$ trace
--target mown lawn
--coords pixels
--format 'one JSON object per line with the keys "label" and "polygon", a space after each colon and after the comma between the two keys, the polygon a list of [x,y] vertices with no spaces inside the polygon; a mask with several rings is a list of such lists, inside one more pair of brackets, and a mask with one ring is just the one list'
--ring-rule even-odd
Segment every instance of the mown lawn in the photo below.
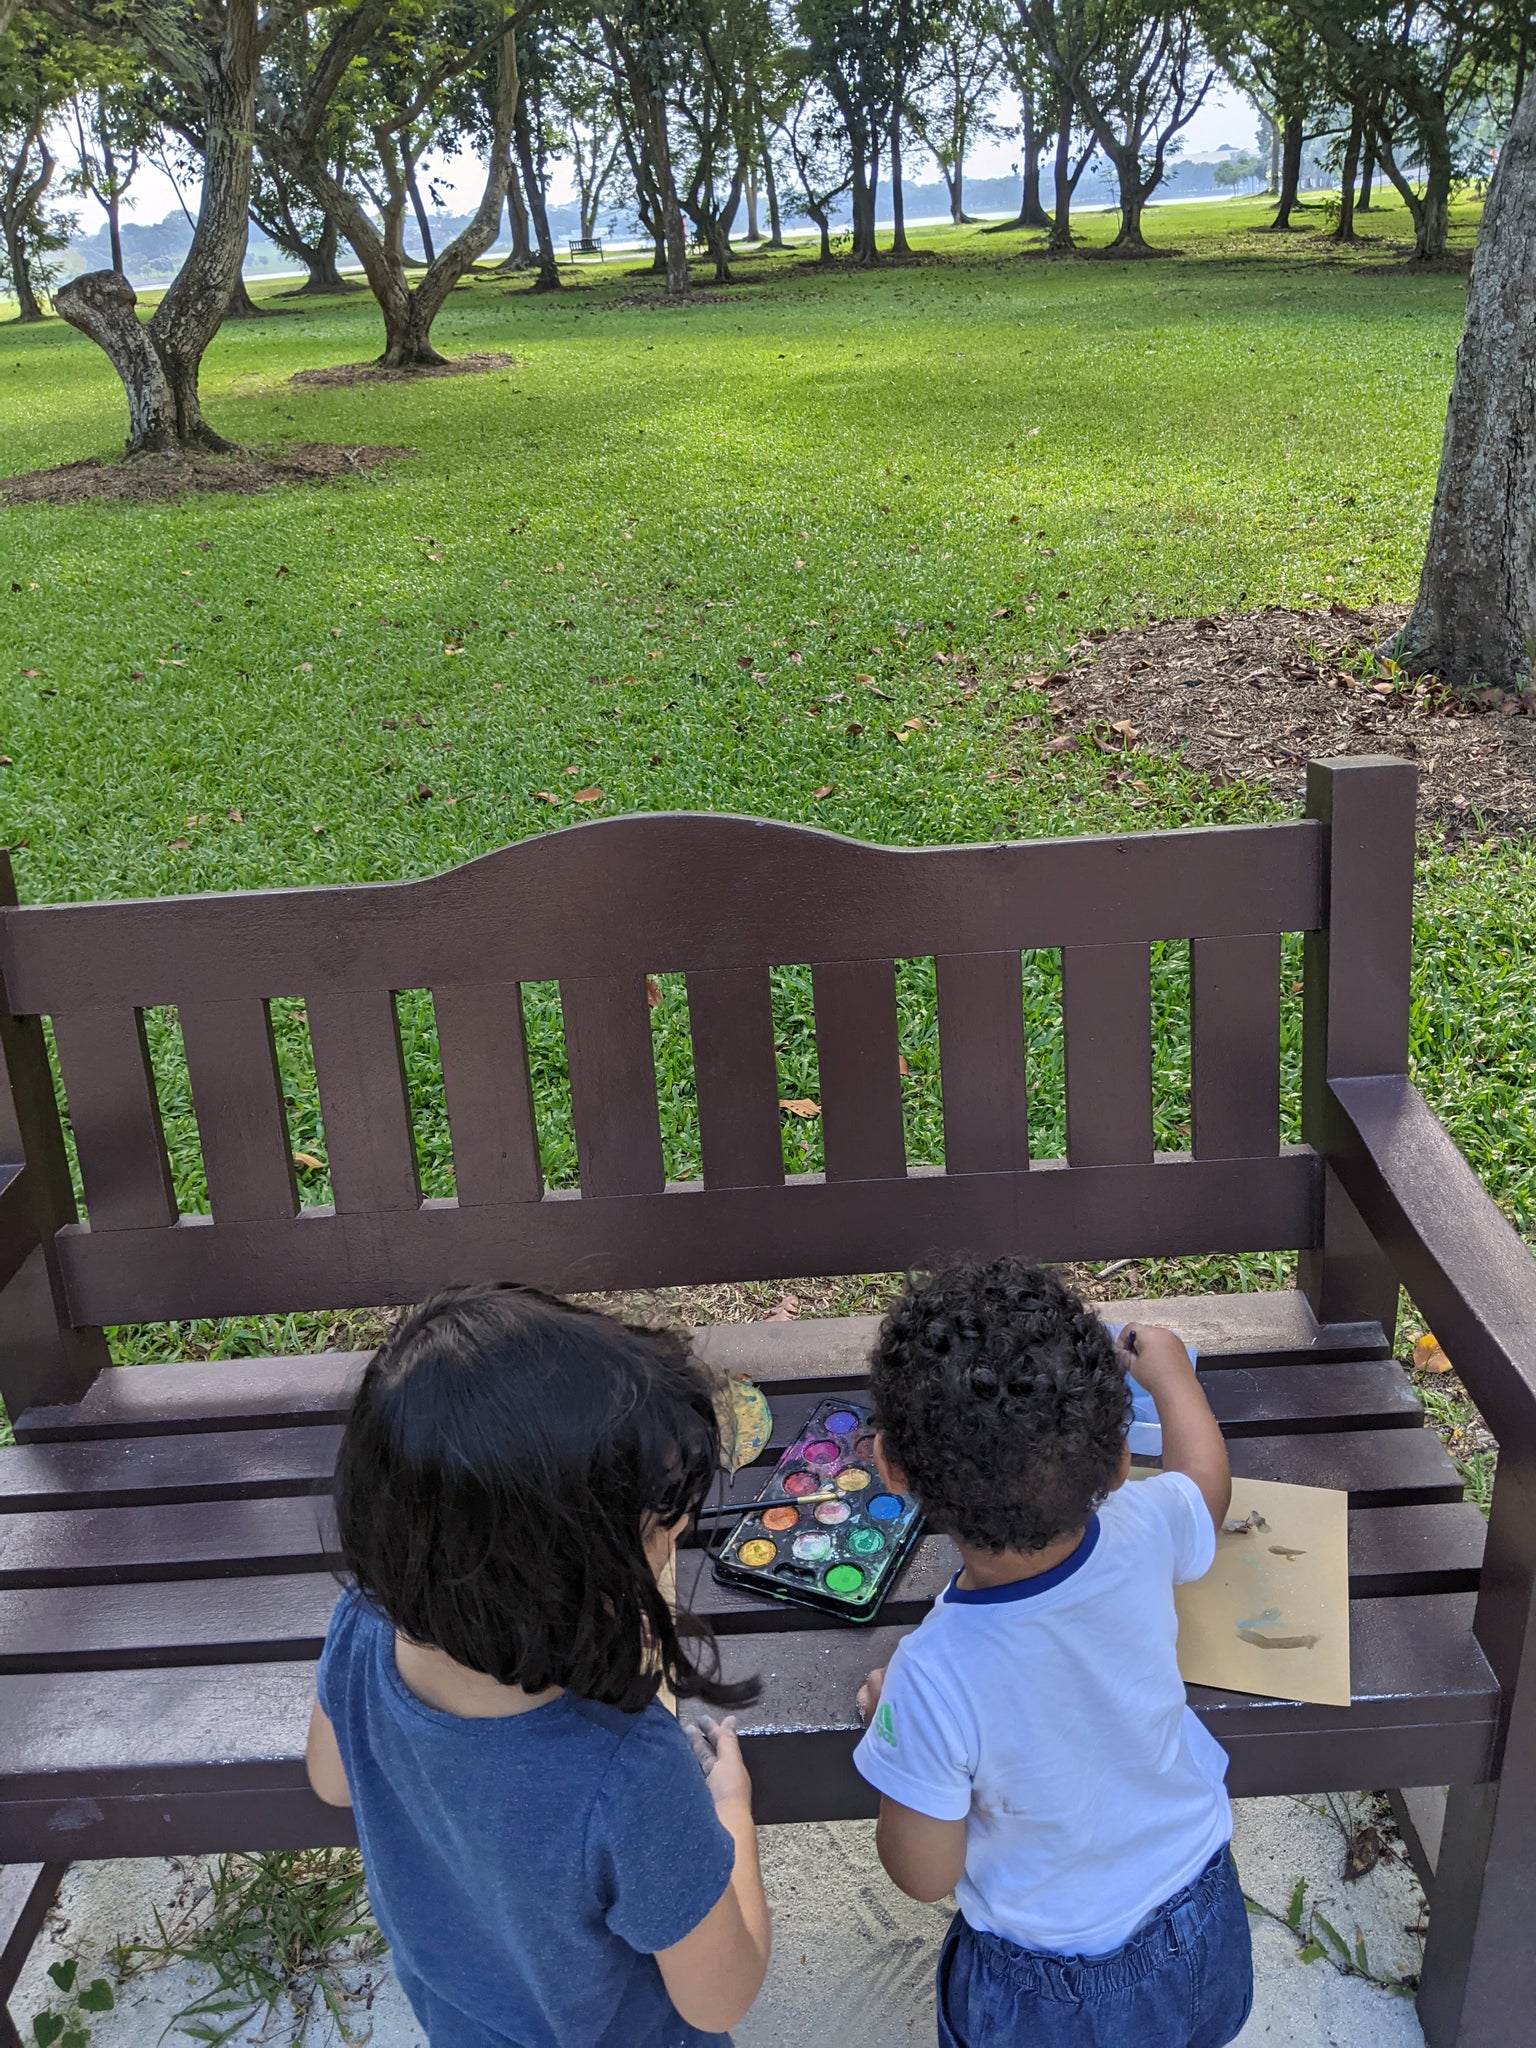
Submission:
{"label": "mown lawn", "polygon": [[[1409,598],[1415,585],[1464,295],[1464,277],[1404,268],[1402,212],[1375,215],[1376,246],[1335,257],[1310,237],[1255,236],[1260,204],[1158,210],[1151,233],[1185,253],[1164,263],[1048,262],[977,230],[924,232],[933,261],[863,276],[753,258],[737,288],[681,312],[630,303],[636,280],[612,265],[554,299],[490,278],[462,286],[437,328],[448,351],[509,349],[514,368],[487,376],[346,389],[293,387],[290,373],[375,353],[377,320],[363,295],[227,328],[206,361],[204,403],[217,426],[246,442],[404,442],[415,459],[341,487],[146,506],[0,510],[0,829],[27,900],[418,876],[561,823],[643,808],[748,811],[900,844],[1129,828],[1270,814],[1274,800],[1143,755],[1111,778],[1088,755],[1048,755],[1039,693],[1009,687],[1055,663],[1085,630],[1230,607]],[[1414,1040],[1418,1077],[1521,1229],[1536,1235],[1536,1152],[1527,1085],[1535,1036],[1531,850],[1508,843],[1425,853]],[[110,451],[121,435],[120,396],[95,349],[52,322],[40,331],[0,325],[0,474]],[[929,964],[902,969],[912,1156],[935,1157],[940,1127]],[[1187,1108],[1186,962],[1170,947],[1158,961],[1160,1143],[1177,1144]],[[668,982],[656,1012],[669,1166],[686,1173],[695,1154],[683,999]],[[1037,1141],[1060,1149],[1060,1086],[1054,959],[1027,966]],[[549,1176],[573,1176],[555,995],[528,998]],[[403,999],[428,1192],[452,1188],[427,1003]],[[313,1153],[305,1198],[325,1199],[324,1148],[296,991],[279,1008],[296,1150]],[[182,1199],[201,1205],[201,1171],[172,1019],[154,1031]],[[784,1095],[816,1093],[803,975],[781,986]],[[236,1351],[303,1334],[266,1324],[181,1334]],[[785,1117],[788,1162],[817,1163],[817,1125]]]}

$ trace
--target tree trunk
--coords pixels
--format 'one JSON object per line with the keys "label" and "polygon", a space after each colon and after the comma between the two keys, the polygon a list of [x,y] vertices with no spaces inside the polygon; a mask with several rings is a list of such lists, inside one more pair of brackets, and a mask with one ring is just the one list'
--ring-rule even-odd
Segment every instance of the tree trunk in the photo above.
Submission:
{"label": "tree trunk", "polygon": [[1398,638],[1397,652],[1415,671],[1437,673],[1456,688],[1479,684],[1529,690],[1536,643],[1536,379],[1536,297],[1529,285],[1536,268],[1536,84],[1528,82],[1492,178],[1473,266],[1465,327],[1458,352],[1426,557],[1415,609]]}
{"label": "tree trunk", "polygon": [[538,254],[538,273],[534,286],[535,291],[555,291],[563,288],[549,224],[545,194],[534,156],[531,123],[528,118],[526,102],[520,96],[514,118],[514,132],[517,158]]}
{"label": "tree trunk", "polygon": [[1295,231],[1290,216],[1297,203],[1302,155],[1305,137],[1303,117],[1298,113],[1287,113],[1284,118],[1279,163],[1279,178],[1275,219],[1257,231],[1282,233]]}
{"label": "tree trunk", "polygon": [[242,274],[236,280],[231,292],[225,315],[225,320],[257,319],[267,317],[266,310],[251,297]]}
{"label": "tree trunk", "polygon": [[1355,184],[1363,135],[1363,119],[1357,107],[1353,113],[1341,171],[1339,218],[1331,239],[1337,243],[1353,243],[1358,239],[1355,233],[1353,221],[1355,198]]}
{"label": "tree trunk", "polygon": [[101,345],[123,382],[129,410],[128,454],[172,453],[193,447],[232,453],[232,445],[207,426],[198,398],[198,377],[203,353],[221,324],[242,267],[248,231],[257,46],[257,0],[228,0],[223,42],[199,54],[204,102],[204,172],[202,194],[191,247],[146,329],[136,320],[134,293],[116,271],[96,272],[75,280],[54,296],[59,313]]}
{"label": "tree trunk", "polygon": [[902,186],[901,100],[905,81],[898,81],[895,110],[892,115],[890,127],[890,151],[893,224],[892,255],[906,257],[912,253],[905,231],[904,210],[904,195]]}
{"label": "tree trunk", "polygon": [[328,295],[353,291],[357,287],[342,276],[338,268],[339,234],[336,223],[327,216],[323,222],[318,242],[303,254],[309,276],[293,296]]}
{"label": "tree trunk", "polygon": [[1377,161],[1373,143],[1367,138],[1364,150],[1364,161],[1360,179],[1359,194],[1355,204],[1355,212],[1373,210],[1373,187]]}
{"label": "tree trunk", "polygon": [[1057,127],[1054,163],[1054,210],[1047,246],[1053,253],[1071,253],[1076,246],[1071,227],[1073,184],[1071,169],[1071,132],[1074,109],[1073,95],[1069,86],[1062,84],[1057,90]]}
{"label": "tree trunk", "polygon": [[1155,253],[1143,237],[1141,225],[1145,204],[1145,192],[1141,179],[1141,167],[1136,154],[1126,151],[1115,158],[1121,218],[1120,226],[1106,253],[1143,257]]}
{"label": "tree trunk", "polygon": [[1270,196],[1278,197],[1281,189],[1281,140],[1280,123],[1271,115],[1269,119],[1270,141],[1270,160],[1268,184],[1267,190]]}
{"label": "tree trunk", "polygon": [[767,246],[774,250],[782,249],[784,245],[777,187],[771,152],[760,128],[765,190],[768,204],[770,232]]}
{"label": "tree trunk", "polygon": [[663,257],[667,299],[689,297],[692,288],[687,256],[687,229],[676,186],[667,131],[665,101],[659,92],[653,91],[641,71],[638,59],[631,59],[629,72],[632,94],[646,144],[646,155],[656,192],[658,253]]}
{"label": "tree trunk", "polygon": [[818,262],[824,265],[830,264],[832,260],[829,217],[825,209],[817,206],[807,195],[806,208],[818,230],[820,242]]}
{"label": "tree trunk", "polygon": [[747,226],[744,240],[750,244],[756,244],[762,241],[758,219],[756,168],[748,164],[746,171],[744,190],[747,218]]}
{"label": "tree trunk", "polygon": [[1023,155],[1023,189],[1020,217],[1021,226],[1029,230],[1050,229],[1051,218],[1044,208],[1041,198],[1041,146],[1034,118],[1033,95],[1024,95],[1022,99],[1023,121],[1022,147]]}
{"label": "tree trunk", "polygon": [[183,445],[171,384],[153,338],[152,329],[138,321],[136,293],[119,272],[107,270],[87,273],[70,281],[55,294],[55,306],[62,317],[102,348],[123,384],[129,411],[128,455],[178,455]]}
{"label": "tree trunk", "polygon": [[861,267],[871,267],[879,260],[875,240],[875,187],[870,176],[869,163],[863,151],[855,146],[852,153],[853,168],[851,197],[852,219],[852,253],[854,262]]}
{"label": "tree trunk", "polygon": [[508,255],[496,269],[504,272],[518,272],[531,266],[532,256],[528,213],[517,176],[509,178],[506,196],[506,208],[509,226],[510,246]]}
{"label": "tree trunk", "polygon": [[[23,236],[19,229],[12,226],[8,219],[5,230],[7,260],[18,304],[18,324],[41,322],[44,318],[44,312],[35,295]],[[58,304],[58,294],[54,303]]]}
{"label": "tree trunk", "polygon": [[422,243],[425,265],[429,266],[437,259],[428,217],[416,178],[414,161],[407,159],[405,175],[407,188],[414,216]]}
{"label": "tree trunk", "polygon": [[119,274],[126,275],[123,256],[120,219],[121,207],[121,194],[114,188],[106,201],[107,220],[111,258],[111,268]]}

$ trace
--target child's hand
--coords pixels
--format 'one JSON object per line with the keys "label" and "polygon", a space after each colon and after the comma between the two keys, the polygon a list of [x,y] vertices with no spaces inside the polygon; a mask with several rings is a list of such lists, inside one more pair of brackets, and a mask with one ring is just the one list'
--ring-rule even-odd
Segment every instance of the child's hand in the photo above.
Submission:
{"label": "child's hand", "polygon": [[737,1736],[737,1721],[732,1715],[719,1722],[704,1714],[688,1731],[690,1742],[705,1774],[708,1787],[717,1809],[734,1804],[742,1805],[750,1813],[752,1787]]}
{"label": "child's hand", "polygon": [[1193,1365],[1183,1341],[1171,1329],[1150,1325],[1126,1325],[1116,1342],[1128,1372],[1156,1399],[1170,1384],[1193,1375]]}
{"label": "child's hand", "polygon": [[857,1696],[857,1707],[863,1727],[869,1726],[878,1707],[887,1667],[878,1667],[869,1673]]}

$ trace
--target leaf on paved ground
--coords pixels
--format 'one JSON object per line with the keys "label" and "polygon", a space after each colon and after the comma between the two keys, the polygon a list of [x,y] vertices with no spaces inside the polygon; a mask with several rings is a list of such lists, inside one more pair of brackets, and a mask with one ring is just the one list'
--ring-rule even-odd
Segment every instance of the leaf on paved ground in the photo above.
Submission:
{"label": "leaf on paved ground", "polygon": [[577,803],[589,803],[603,801],[604,793],[600,787],[593,785],[577,791],[573,793],[573,801]]}
{"label": "leaf on paved ground", "polygon": [[784,1098],[779,1100],[779,1107],[802,1119],[810,1119],[819,1117],[821,1113],[819,1104],[809,1098]]}
{"label": "leaf on paved ground", "polygon": [[1288,1926],[1294,1931],[1300,1930],[1306,1890],[1306,1877],[1299,1877],[1292,1891],[1285,1918]]}

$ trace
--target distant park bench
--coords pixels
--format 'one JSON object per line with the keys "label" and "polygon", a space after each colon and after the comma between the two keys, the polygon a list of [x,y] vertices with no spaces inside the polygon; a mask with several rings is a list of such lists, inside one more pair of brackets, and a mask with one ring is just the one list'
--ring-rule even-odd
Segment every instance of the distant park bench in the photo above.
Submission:
{"label": "distant park bench", "polygon": [[[1301,1251],[1296,1290],[1131,1304],[1193,1339],[1236,1473],[1349,1491],[1353,1705],[1341,1710],[1191,1687],[1194,1709],[1227,1749],[1236,1795],[1448,1786],[1419,2006],[1431,2048],[1514,2048],[1536,2014],[1536,1630],[1536,1267],[1407,1077],[1415,772],[1398,761],[1313,763],[1306,817],[1286,823],[902,851],[747,818],[653,815],[604,821],[524,841],[422,881],[0,910],[0,1385],[19,1443],[0,1453],[0,1862],[15,1865],[7,1955],[24,1946],[64,1860],[341,1844],[352,1818],[312,1796],[302,1760],[315,1660],[336,1594],[328,1484],[361,1352],[108,1368],[102,1326],[321,1312],[413,1301],[447,1282],[508,1275],[556,1289],[624,1289],[888,1271],[954,1250],[1052,1260]],[[717,1627],[727,1674],[762,1672],[762,1698],[742,1713],[760,1817],[772,1823],[868,1815],[873,1797],[851,1767],[857,1683],[942,1592],[955,1554],[936,1534],[916,1548],[875,1628],[860,1630],[718,1584],[684,1558],[683,1593]],[[725,1489],[747,1499],[821,1394],[863,1383],[874,1318],[712,1326],[700,1352],[765,1384],[776,1423],[765,1457]],[[1400,1281],[1414,1297],[1502,1446],[1487,1526],[1392,1353]],[[785,1174],[771,971],[810,965],[825,1173]],[[1020,951],[1061,953],[1066,1157],[1031,1156]],[[935,959],[943,1166],[907,1163],[895,962]],[[648,977],[685,976],[702,1171],[669,1186],[662,1157]],[[1153,1150],[1152,947],[1190,941],[1188,1151]],[[520,985],[558,981],[580,1187],[545,1188]],[[395,992],[432,991],[454,1197],[423,1199]],[[334,1202],[301,1208],[269,1004],[303,998]],[[175,1006],[211,1213],[180,1213],[145,1032],[149,1007]],[[1282,934],[1304,934],[1301,1143],[1280,1142]],[[52,1063],[55,1049],[85,1203],[78,1221]]]}
{"label": "distant park bench", "polygon": [[599,237],[576,237],[569,240],[568,244],[570,260],[585,256],[595,256],[601,261],[605,261],[603,240]]}

